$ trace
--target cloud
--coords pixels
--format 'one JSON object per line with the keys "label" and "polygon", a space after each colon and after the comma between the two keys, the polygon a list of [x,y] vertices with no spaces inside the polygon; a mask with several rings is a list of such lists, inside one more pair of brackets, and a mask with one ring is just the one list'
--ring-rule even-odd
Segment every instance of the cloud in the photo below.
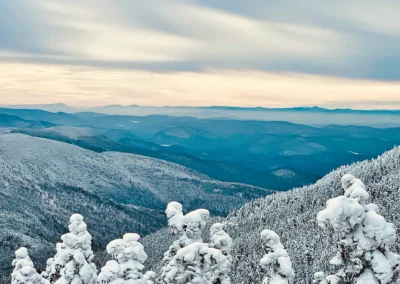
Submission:
{"label": "cloud", "polygon": [[[237,62],[236,67],[251,68],[251,63],[263,62],[272,64],[316,60],[323,65],[334,66],[343,59],[351,39],[340,33],[333,30],[319,27],[270,21],[266,19],[262,20],[200,5],[190,1],[159,1],[155,0],[145,1],[121,1],[113,2],[102,0],[72,1],[31,1],[17,0],[11,4],[9,9],[13,14],[14,22],[10,20],[8,32],[14,42],[12,46],[14,50],[7,50],[7,45],[3,45],[5,50],[24,54],[23,59],[42,60],[41,55],[52,56],[53,63],[58,60],[57,56],[61,56],[62,62],[77,63],[81,61],[96,61],[107,65],[111,62],[162,63],[173,61],[178,62],[195,62],[198,67],[219,67]],[[24,31],[29,31],[32,50],[25,50],[23,42],[26,42]],[[25,27],[27,30],[15,28],[11,26]]]}
{"label": "cloud", "polygon": [[53,65],[2,63],[0,67],[0,104],[56,103],[61,102],[78,106],[115,104],[117,102],[124,105],[136,104],[143,105],[188,105],[192,106],[201,105],[259,106],[270,107],[310,106],[315,105],[337,107],[400,108],[400,82],[350,79],[326,76],[308,75],[296,73],[275,73],[256,71],[209,70],[202,72],[152,72],[140,70],[123,70],[119,69]]}
{"label": "cloud", "polygon": [[68,0],[50,1],[13,0],[0,2],[0,102],[5,103],[65,102],[72,104],[105,104],[109,103],[159,105],[225,105],[272,106],[317,105],[337,107],[395,108],[399,100],[400,28],[400,2],[393,0],[380,1],[366,0],[343,1],[285,0],[280,1],[236,0],[150,0],[146,1],[132,0]]}

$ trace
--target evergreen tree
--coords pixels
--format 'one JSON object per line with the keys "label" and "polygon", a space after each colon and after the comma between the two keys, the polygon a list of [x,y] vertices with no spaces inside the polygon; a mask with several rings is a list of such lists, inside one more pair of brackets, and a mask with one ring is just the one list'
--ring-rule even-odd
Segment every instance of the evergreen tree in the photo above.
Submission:
{"label": "evergreen tree", "polygon": [[[168,223],[172,232],[174,233],[174,230],[181,233],[181,237],[173,243],[165,253],[162,261],[164,265],[162,269],[161,279],[165,277],[166,270],[165,270],[169,263],[176,255],[179,250],[195,242],[203,243],[202,233],[206,225],[206,221],[207,221],[210,215],[209,211],[205,209],[199,209],[191,212],[182,217],[181,213],[182,209],[179,203],[173,202],[168,205],[166,210],[167,216],[171,216]],[[158,282],[162,281],[159,278]]]}
{"label": "evergreen tree", "polygon": [[167,206],[165,213],[166,213],[168,221],[168,227],[170,228],[171,232],[174,236],[182,232],[183,220],[184,215],[182,209],[183,211],[183,208],[181,204],[177,202],[170,202]]}
{"label": "evergreen tree", "polygon": [[261,232],[261,239],[264,251],[266,253],[260,261],[261,267],[267,272],[267,276],[263,279],[263,284],[292,284],[295,276],[291,261],[289,256],[283,245],[281,244],[279,236],[275,232],[271,230],[265,230]]}
{"label": "evergreen tree", "polygon": [[14,268],[12,275],[11,284],[46,284],[50,283],[39,275],[34,267],[33,263],[29,257],[27,249],[23,247],[19,249],[14,253],[16,257],[13,261],[12,264]]}
{"label": "evergreen tree", "polygon": [[96,265],[92,263],[94,255],[91,248],[92,238],[87,230],[87,226],[80,214],[75,214],[70,217],[69,232],[61,237],[62,242],[57,244],[57,253],[51,266],[49,277],[50,283],[65,284],[91,284],[95,282],[97,275]]}
{"label": "evergreen tree", "polygon": [[[227,272],[229,272],[222,275],[226,278],[220,280],[221,283],[230,283],[230,278],[228,275],[230,271],[231,267],[232,259],[231,253],[232,247],[232,240],[230,236],[226,233],[223,227],[223,224],[219,223],[216,223],[211,226],[210,231],[210,248],[215,248],[220,250],[227,259],[227,265],[228,263]],[[217,278],[216,281],[218,281]]]}
{"label": "evergreen tree", "polygon": [[153,284],[154,273],[150,271],[143,275],[144,264],[147,259],[147,255],[142,244],[138,242],[140,238],[139,234],[130,233],[126,233],[121,240],[120,238],[109,243],[107,247],[107,252],[118,260],[108,261],[105,266],[101,270],[101,272],[97,278],[97,283],[117,283],[144,284]]}
{"label": "evergreen tree", "polygon": [[46,263],[46,267],[45,272],[44,270],[41,274],[43,278],[48,280],[50,281],[51,270],[53,266],[54,262],[54,258],[49,258]]}
{"label": "evergreen tree", "polygon": [[171,261],[165,268],[162,279],[163,283],[172,284],[218,284],[230,284],[229,273],[229,261],[225,255],[218,249],[208,247],[208,244],[198,242],[194,242],[178,251],[174,258]]}
{"label": "evergreen tree", "polygon": [[318,284],[327,284],[327,282],[325,278],[325,274],[322,272],[317,272],[314,274],[314,278],[313,283]]}
{"label": "evergreen tree", "polygon": [[364,184],[358,179],[351,175],[347,174],[342,177],[342,186],[344,190],[344,195],[328,200],[326,209],[320,212],[317,217],[319,225],[324,228],[329,228],[335,232],[338,238],[337,249],[335,257],[331,259],[330,263],[334,266],[338,267],[335,274],[327,277],[328,283],[365,283],[378,284],[399,283],[398,272],[400,268],[400,256],[390,251],[389,247],[395,244],[396,238],[396,231],[393,224],[388,222],[380,215],[378,206],[372,203],[368,204],[369,195]]}
{"label": "evergreen tree", "polygon": [[120,279],[120,271],[118,262],[114,260],[113,260],[106,262],[106,265],[101,268],[101,271],[97,278],[97,283],[100,284],[117,284],[121,283],[121,284],[125,282],[121,277]]}

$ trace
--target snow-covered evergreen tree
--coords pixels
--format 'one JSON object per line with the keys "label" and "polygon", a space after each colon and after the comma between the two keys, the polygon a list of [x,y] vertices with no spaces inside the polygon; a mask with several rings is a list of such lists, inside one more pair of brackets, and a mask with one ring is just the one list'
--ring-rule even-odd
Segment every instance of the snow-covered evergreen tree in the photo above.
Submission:
{"label": "snow-covered evergreen tree", "polygon": [[155,282],[156,278],[156,273],[152,271],[149,271],[145,273],[144,278],[145,281],[143,282],[146,284],[153,284]]}
{"label": "snow-covered evergreen tree", "polygon": [[380,215],[378,206],[372,203],[367,205],[369,195],[362,181],[347,173],[341,178],[344,195],[328,200],[326,208],[318,214],[317,218],[320,226],[324,228],[331,228],[338,236],[337,251],[335,257],[331,259],[330,263],[337,267],[336,273],[327,277],[328,283],[364,283],[376,284],[399,283],[398,273],[400,269],[400,256],[390,251],[389,247],[395,244],[396,238],[396,231],[393,224],[388,222]]}
{"label": "snow-covered evergreen tree", "polygon": [[16,257],[12,263],[14,269],[12,273],[12,277],[11,284],[45,284],[50,283],[39,275],[34,267],[33,263],[30,258],[27,249],[23,247],[19,249],[14,253]]}
{"label": "snow-covered evergreen tree", "polygon": [[48,276],[51,283],[64,284],[74,283],[85,284],[91,284],[95,282],[97,275],[97,270],[95,265],[92,261],[94,256],[91,248],[92,238],[90,234],[87,230],[87,226],[80,214],[75,214],[70,217],[69,232],[61,237],[62,242],[57,244],[57,253],[51,265],[48,269],[50,272]]}
{"label": "snow-covered evergreen tree", "polygon": [[24,247],[22,247],[16,251],[15,252],[15,258],[12,263],[13,269],[14,267],[12,274],[12,283],[15,283],[15,278],[19,273],[19,272],[23,267],[27,266],[34,267],[33,263],[30,258],[27,249]]}
{"label": "snow-covered evergreen tree", "polygon": [[280,238],[274,231],[270,230],[265,230],[261,232],[261,238],[262,244],[265,254],[263,258],[260,261],[262,268],[266,271],[267,275],[263,280],[263,284],[289,284],[293,283],[294,277],[295,275],[290,258],[285,248],[281,243]]}
{"label": "snow-covered evergreen tree", "polygon": [[177,202],[170,202],[167,206],[165,213],[166,213],[168,221],[168,226],[174,236],[182,232],[183,221],[183,217],[184,217],[182,204],[181,204]]}
{"label": "snow-covered evergreen tree", "polygon": [[51,269],[52,269],[54,262],[54,258],[49,258],[46,263],[46,267],[45,272],[44,270],[41,274],[44,279],[50,280]]}
{"label": "snow-covered evergreen tree", "polygon": [[231,252],[232,248],[232,240],[230,236],[226,233],[224,229],[223,224],[219,223],[216,223],[211,226],[210,231],[210,247],[213,248],[219,249],[227,258],[229,266],[228,269],[230,271],[232,260]]}
{"label": "snow-covered evergreen tree", "polygon": [[113,284],[124,283],[125,281],[121,278],[120,277],[120,271],[118,262],[114,260],[113,260],[106,262],[106,265],[101,268],[101,271],[97,278],[97,283],[100,284]]}
{"label": "snow-covered evergreen tree", "polygon": [[166,267],[170,261],[174,258],[179,250],[195,242],[203,243],[202,233],[206,225],[206,223],[210,215],[209,211],[205,209],[200,209],[190,212],[183,216],[182,211],[182,206],[176,202],[172,202],[168,204],[166,212],[168,219],[168,223],[172,233],[176,235],[178,233],[181,235],[179,239],[173,242],[173,243],[169,248],[167,252],[165,252],[163,260],[164,267],[162,269],[162,273],[161,278],[164,278],[166,272],[165,271]]}
{"label": "snow-covered evergreen tree", "polygon": [[326,281],[325,274],[322,272],[318,272],[314,273],[314,278],[313,283],[318,284],[328,284],[327,279]]}
{"label": "snow-covered evergreen tree", "polygon": [[154,273],[150,271],[143,275],[144,264],[147,259],[147,255],[144,250],[144,246],[139,242],[140,236],[134,233],[126,233],[121,240],[120,238],[109,243],[107,247],[107,252],[118,260],[108,261],[102,269],[97,279],[97,283],[125,283],[125,282],[133,284],[149,284],[153,283]]}
{"label": "snow-covered evergreen tree", "polygon": [[219,250],[214,248],[210,248],[206,243],[194,242],[178,251],[176,255],[166,267],[163,274],[162,283],[173,284],[185,284],[189,283],[196,284],[211,284],[215,283],[230,284],[229,271],[229,261],[225,255]]}

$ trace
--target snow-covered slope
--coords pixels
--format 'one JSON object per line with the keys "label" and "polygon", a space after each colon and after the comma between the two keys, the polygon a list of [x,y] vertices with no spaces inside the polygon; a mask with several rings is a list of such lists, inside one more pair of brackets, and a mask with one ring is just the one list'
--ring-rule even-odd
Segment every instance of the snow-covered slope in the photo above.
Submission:
{"label": "snow-covered slope", "polygon": [[65,233],[68,217],[73,213],[80,213],[86,217],[90,232],[93,234],[95,249],[103,248],[110,241],[129,231],[147,234],[163,226],[165,222],[163,215],[160,211],[164,209],[166,203],[172,200],[179,200],[188,208],[192,209],[200,207],[210,208],[216,214],[223,214],[238,206],[247,200],[261,194],[269,194],[268,190],[246,185],[220,182],[179,165],[160,160],[137,155],[113,152],[96,153],[70,144],[18,134],[0,134],[0,274],[8,269],[13,252],[19,246],[29,247],[38,264],[44,264],[45,257],[51,253],[61,234]]}
{"label": "snow-covered slope", "polygon": [[[243,198],[248,199],[255,193],[263,192],[267,195],[268,191],[257,187],[240,184],[219,182],[182,166],[165,161],[137,155],[114,152],[95,153],[69,144],[17,134],[0,135],[0,184],[7,186],[8,182],[18,181],[20,185],[29,186],[44,183],[51,185],[60,184],[79,187],[91,192],[114,200],[121,203],[158,209],[163,209],[163,205],[172,200],[177,200],[183,203],[187,208],[192,209],[198,206],[205,206],[215,212],[224,213],[241,203]],[[218,203],[212,200],[218,196]],[[145,197],[149,198],[141,200]]]}
{"label": "snow-covered slope", "polygon": [[[313,185],[300,188],[284,193],[279,193],[247,203],[240,209],[229,215],[227,219],[217,218],[209,222],[226,222],[228,231],[234,242],[233,252],[232,283],[261,283],[264,276],[259,264],[263,254],[260,238],[261,230],[270,229],[278,233],[292,260],[296,275],[295,283],[311,283],[314,272],[322,271],[331,272],[329,261],[335,254],[335,242],[332,236],[318,226],[316,216],[325,206],[327,200],[343,194],[340,181],[343,174],[350,173],[361,179],[365,184],[370,195],[370,201],[377,204],[380,209],[380,213],[388,222],[392,222],[397,230],[397,244],[392,251],[400,252],[400,148],[395,148],[374,160],[361,162],[339,168],[326,176]],[[158,260],[162,258],[162,253],[167,250],[171,238],[166,230],[162,230],[145,238],[144,243],[150,258],[147,264],[155,270],[160,266]]]}

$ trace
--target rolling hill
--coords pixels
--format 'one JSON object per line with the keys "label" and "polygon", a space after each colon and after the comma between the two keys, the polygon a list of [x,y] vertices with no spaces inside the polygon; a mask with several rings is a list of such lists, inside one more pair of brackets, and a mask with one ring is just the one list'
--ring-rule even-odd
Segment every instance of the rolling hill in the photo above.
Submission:
{"label": "rolling hill", "polygon": [[98,153],[65,143],[18,134],[0,134],[0,241],[2,248],[0,254],[0,272],[8,273],[13,253],[17,247],[24,246],[29,247],[38,264],[45,264],[44,260],[53,252],[55,244],[66,229],[68,217],[73,213],[80,213],[85,216],[94,239],[95,250],[103,249],[108,242],[129,231],[147,234],[165,225],[162,211],[168,201],[179,200],[189,209],[207,207],[215,214],[226,214],[231,210],[238,207],[247,200],[272,193],[266,189],[242,184],[221,182],[179,165],[161,160],[138,155],[114,152]]}

